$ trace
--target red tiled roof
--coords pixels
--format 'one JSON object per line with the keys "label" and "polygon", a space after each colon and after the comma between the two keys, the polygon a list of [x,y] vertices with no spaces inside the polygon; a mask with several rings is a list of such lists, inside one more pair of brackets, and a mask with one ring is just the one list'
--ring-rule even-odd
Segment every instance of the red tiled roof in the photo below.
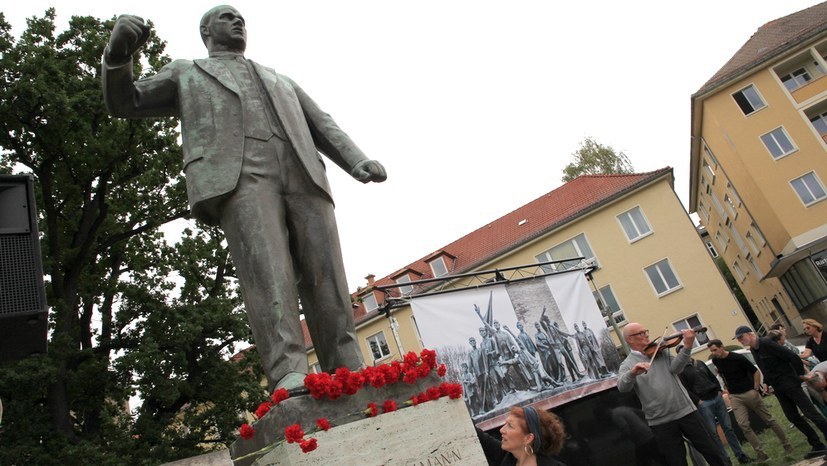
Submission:
{"label": "red tiled roof", "polygon": [[781,18],[769,22],[760,27],[753,35],[730,59],[723,67],[696,92],[695,96],[703,94],[723,84],[744,72],[757,66],[827,30],[827,1]]}
{"label": "red tiled roof", "polygon": [[[614,175],[589,175],[579,177],[499,218],[480,228],[376,281],[375,285],[386,285],[396,283],[391,277],[398,277],[401,272],[407,270],[417,271],[422,275],[416,279],[434,278],[427,261],[441,252],[454,259],[453,264],[446,260],[452,274],[467,272],[515,247],[561,226],[627,192],[671,172],[671,166],[655,171],[646,173]],[[369,313],[357,321],[372,317],[376,313]]]}
{"label": "red tiled roof", "polygon": [[[454,274],[466,272],[503,254],[517,246],[562,226],[624,194],[663,176],[672,174],[672,167],[662,169],[645,173],[613,175],[588,175],[579,177],[499,218],[439,249],[426,255],[410,264],[404,266],[385,277],[376,280],[374,285],[388,285],[396,283],[392,277],[397,277],[404,271],[414,271],[422,275],[416,279],[434,278],[427,261],[442,252],[449,258],[454,257],[453,266],[446,260],[450,273]],[[354,318],[357,323],[370,319],[378,314],[377,310],[367,313],[356,298],[365,292],[361,291],[351,295],[358,306],[354,311]],[[313,347],[304,322],[302,321],[306,348]]]}

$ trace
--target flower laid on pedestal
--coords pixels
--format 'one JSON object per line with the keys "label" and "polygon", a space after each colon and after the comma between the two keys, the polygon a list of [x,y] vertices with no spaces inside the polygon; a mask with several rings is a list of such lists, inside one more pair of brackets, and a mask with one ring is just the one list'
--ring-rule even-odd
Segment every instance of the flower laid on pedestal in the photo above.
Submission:
{"label": "flower laid on pedestal", "polygon": [[[318,400],[324,398],[335,400],[344,395],[353,395],[367,385],[377,388],[400,382],[411,384],[435,371],[439,377],[445,377],[446,369],[444,364],[436,366],[436,351],[423,349],[419,355],[413,352],[407,353],[402,360],[363,369],[354,373],[346,368],[339,368],[333,374],[325,373],[308,374],[303,383],[313,398]],[[444,382],[438,386],[430,387],[405,402],[405,406],[415,406],[424,402],[436,400],[443,396],[447,396],[452,399],[459,399],[462,395],[461,384]],[[318,445],[317,438],[304,439],[305,433],[299,424],[294,424],[285,428],[285,442],[290,443],[297,443],[304,453],[315,450]],[[269,400],[262,403],[255,409],[255,416],[260,419],[269,412],[272,407],[289,398],[288,392],[284,389],[278,389],[272,394]],[[246,423],[239,427],[239,435],[246,440],[255,437],[255,430]],[[397,402],[389,399],[384,402],[381,407],[383,413],[388,413],[398,410]],[[367,417],[376,417],[379,413],[379,406],[374,402],[370,402],[364,412]],[[265,453],[284,442],[280,441],[235,460]],[[330,422],[324,418],[316,419],[317,430],[326,431],[331,428]]]}

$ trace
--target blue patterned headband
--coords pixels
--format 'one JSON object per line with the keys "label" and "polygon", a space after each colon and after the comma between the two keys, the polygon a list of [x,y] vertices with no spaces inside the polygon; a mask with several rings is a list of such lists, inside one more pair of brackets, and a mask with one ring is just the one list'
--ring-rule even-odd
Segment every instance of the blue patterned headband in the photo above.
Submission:
{"label": "blue patterned headband", "polygon": [[539,452],[541,445],[541,440],[539,420],[538,414],[535,408],[530,406],[527,406],[523,408],[529,431],[534,435],[534,439],[532,443],[532,447],[535,452]]}

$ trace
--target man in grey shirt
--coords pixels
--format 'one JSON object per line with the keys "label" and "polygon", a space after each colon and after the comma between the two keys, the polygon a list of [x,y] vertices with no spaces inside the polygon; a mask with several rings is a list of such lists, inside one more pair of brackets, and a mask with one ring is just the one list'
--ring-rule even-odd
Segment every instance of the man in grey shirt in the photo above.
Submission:
{"label": "man in grey shirt", "polygon": [[687,466],[684,437],[690,441],[711,466],[724,465],[728,463],[716,446],[697,409],[677,376],[690,360],[690,354],[695,338],[695,332],[690,329],[682,330],[684,348],[674,357],[670,355],[668,349],[663,349],[652,357],[647,355],[647,347],[650,343],[648,330],[640,323],[629,323],[623,330],[624,337],[632,351],[620,366],[617,388],[622,392],[635,391],[641,403],[647,422],[652,429],[660,449],[669,466]]}

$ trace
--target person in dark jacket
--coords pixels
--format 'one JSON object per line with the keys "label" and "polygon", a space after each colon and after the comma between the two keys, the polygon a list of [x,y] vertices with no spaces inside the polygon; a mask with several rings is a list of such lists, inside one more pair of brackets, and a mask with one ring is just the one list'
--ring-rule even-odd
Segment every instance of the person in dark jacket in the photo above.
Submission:
{"label": "person in dark jacket", "polygon": [[748,326],[741,326],[736,329],[735,339],[741,344],[749,347],[759,368],[764,375],[764,382],[772,386],[777,400],[788,420],[800,431],[805,435],[812,449],[808,457],[820,456],[827,453],[827,448],[815,431],[799,413],[798,410],[818,427],[822,433],[827,439],[827,421],[815,407],[807,394],[801,387],[801,381],[809,379],[800,357],[768,338],[759,338]]}
{"label": "person in dark jacket", "polygon": [[512,408],[504,424],[500,430],[502,437],[501,441],[477,428],[477,434],[487,460],[490,466],[564,466],[566,465],[553,457],[562,449],[566,434],[562,421],[554,414],[529,406]]}

